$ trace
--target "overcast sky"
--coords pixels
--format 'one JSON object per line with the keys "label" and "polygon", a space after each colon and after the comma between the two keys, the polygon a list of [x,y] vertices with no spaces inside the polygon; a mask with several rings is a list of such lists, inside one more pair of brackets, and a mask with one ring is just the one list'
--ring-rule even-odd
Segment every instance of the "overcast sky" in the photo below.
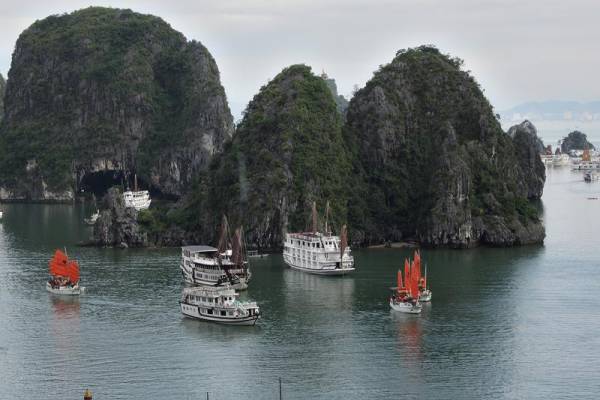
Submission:
{"label": "overcast sky", "polygon": [[464,59],[466,68],[472,71],[497,111],[531,100],[561,99],[587,101],[600,99],[600,85],[596,84],[600,73],[600,1],[586,0],[342,0],[288,0],[284,1],[238,0],[125,0],[119,1],[99,0],[95,2],[72,0],[0,0],[0,72],[6,77],[15,41],[20,33],[37,19],[93,5],[117,7],[160,16],[188,38],[200,41],[211,51],[221,71],[221,78],[236,117],[257,90],[284,67],[293,63],[307,63],[316,72],[324,70],[337,81],[341,94],[350,94],[354,84],[363,86],[380,64],[388,63],[398,49],[425,44],[434,44],[443,51]]}

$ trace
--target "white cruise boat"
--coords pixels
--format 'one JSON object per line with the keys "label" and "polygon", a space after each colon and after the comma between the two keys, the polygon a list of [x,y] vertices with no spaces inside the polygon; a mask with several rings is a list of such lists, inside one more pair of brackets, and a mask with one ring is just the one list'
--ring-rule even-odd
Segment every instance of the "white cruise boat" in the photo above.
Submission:
{"label": "white cruise boat", "polygon": [[252,275],[245,254],[241,227],[236,230],[233,241],[229,242],[227,220],[224,216],[218,248],[202,245],[182,247],[182,260],[180,266],[185,283],[192,285],[216,286],[229,285],[238,290],[246,290]]}
{"label": "white cruise boat", "polygon": [[134,190],[128,190],[123,193],[125,203],[125,207],[132,208],[136,209],[138,211],[148,209],[151,203],[150,195],[147,190],[138,190],[137,179],[137,175],[134,175]]}
{"label": "white cruise boat", "polygon": [[181,311],[186,317],[231,325],[255,325],[260,315],[260,311],[256,302],[241,302],[237,299],[239,295],[235,291],[231,286],[225,287],[198,287],[184,288],[180,302]]}
{"label": "white cruise boat", "polygon": [[134,208],[138,211],[143,210],[149,208],[151,201],[149,193],[146,189],[142,191],[125,191],[123,194],[126,207],[130,208]]}
{"label": "white cruise boat", "polygon": [[[354,260],[351,254],[351,250],[347,243],[347,234],[345,224],[342,228],[341,235],[337,237],[328,231],[327,221],[325,225],[325,233],[317,231],[316,207],[313,203],[313,227],[312,232],[296,233],[286,233],[283,252],[283,258],[285,263],[294,269],[309,273],[323,275],[343,275],[354,271]],[[327,207],[326,216],[327,216],[329,207]]]}

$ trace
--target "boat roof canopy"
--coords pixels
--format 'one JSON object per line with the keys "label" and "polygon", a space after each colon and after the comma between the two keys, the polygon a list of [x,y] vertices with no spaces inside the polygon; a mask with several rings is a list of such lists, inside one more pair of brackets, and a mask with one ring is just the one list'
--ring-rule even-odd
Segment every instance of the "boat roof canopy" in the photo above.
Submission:
{"label": "boat roof canopy", "polygon": [[192,246],[183,246],[182,249],[191,252],[196,253],[213,252],[217,252],[218,250],[219,249],[210,246],[202,245],[194,245]]}

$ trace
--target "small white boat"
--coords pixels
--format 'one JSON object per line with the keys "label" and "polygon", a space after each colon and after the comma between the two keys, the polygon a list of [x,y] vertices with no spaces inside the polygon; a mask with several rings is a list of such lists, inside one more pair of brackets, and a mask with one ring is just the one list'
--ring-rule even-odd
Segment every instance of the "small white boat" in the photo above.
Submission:
{"label": "small white boat", "polygon": [[85,289],[85,287],[80,287],[78,283],[72,286],[70,285],[66,285],[62,286],[58,285],[54,286],[50,282],[46,282],[46,290],[51,293],[59,295],[80,295]]}
{"label": "small white boat", "polygon": [[79,295],[86,289],[79,286],[80,275],[78,262],[76,260],[69,260],[65,250],[64,254],[61,250],[56,249],[54,257],[49,262],[49,271],[52,278],[46,282],[46,290],[51,293],[61,295]]}
{"label": "small white boat", "polygon": [[1,211],[0,211],[0,218],[1,220],[3,216],[3,212]]}
{"label": "small white boat", "polygon": [[96,212],[92,214],[89,218],[85,218],[84,221],[86,224],[90,225],[94,225],[99,217],[100,214],[98,209]]}
{"label": "small white boat", "polygon": [[390,300],[390,307],[395,311],[412,314],[420,314],[422,310],[422,306],[419,302],[414,299],[407,301],[398,299],[394,299],[393,296]]}
{"label": "small white boat", "polygon": [[238,300],[238,295],[232,287],[192,287],[183,289],[180,305],[182,314],[186,317],[229,325],[254,325],[260,316],[259,306],[254,302],[242,302]]}
{"label": "small white boat", "polygon": [[431,290],[427,289],[425,289],[420,292],[419,299],[420,302],[430,302],[432,298],[432,294]]}
{"label": "small white boat", "polygon": [[260,253],[259,254],[258,250],[248,250],[247,253],[247,257],[250,258],[261,258],[266,257],[270,254]]}

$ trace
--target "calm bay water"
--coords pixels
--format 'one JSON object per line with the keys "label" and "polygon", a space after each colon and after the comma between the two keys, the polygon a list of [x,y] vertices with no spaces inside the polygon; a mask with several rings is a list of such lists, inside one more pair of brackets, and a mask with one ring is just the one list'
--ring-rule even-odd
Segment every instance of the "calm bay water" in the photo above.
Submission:
{"label": "calm bay water", "polygon": [[[183,319],[178,308],[181,285],[178,249],[152,250],[78,248],[73,245],[91,233],[81,222],[90,211],[80,206],[3,204],[5,215],[0,225],[0,399],[80,399],[86,386],[93,390],[95,399],[202,399],[209,390],[212,399],[275,399],[278,395],[277,377],[282,377],[284,399],[381,399],[385,398],[468,399],[594,399],[600,394],[600,260],[597,223],[600,219],[600,199],[600,183],[584,184],[581,174],[558,168],[549,170],[543,201],[547,234],[546,245],[507,249],[427,250],[422,253],[429,270],[433,299],[420,316],[392,314],[387,303],[388,287],[394,284],[395,272],[409,252],[392,249],[354,251],[358,271],[352,276],[337,278],[311,276],[285,268],[279,254],[253,262],[254,277],[246,296],[259,302],[263,316],[256,327],[229,327]],[[82,265],[82,282],[89,290],[78,299],[59,298],[44,291],[48,261],[54,248],[64,246]]]}

